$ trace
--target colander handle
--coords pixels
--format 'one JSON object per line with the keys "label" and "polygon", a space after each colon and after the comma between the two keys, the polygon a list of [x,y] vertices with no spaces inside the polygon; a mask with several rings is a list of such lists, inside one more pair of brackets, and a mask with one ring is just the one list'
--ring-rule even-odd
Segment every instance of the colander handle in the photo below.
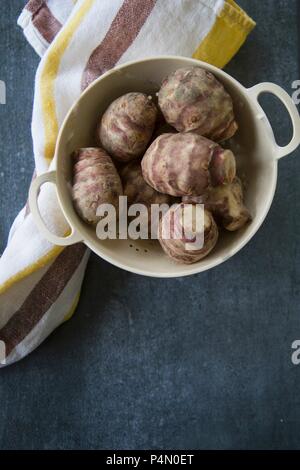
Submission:
{"label": "colander handle", "polygon": [[38,198],[41,186],[46,183],[51,183],[56,184],[56,171],[50,171],[39,176],[35,178],[30,187],[29,194],[29,205],[31,213],[38,228],[42,234],[47,240],[55,245],[62,246],[66,246],[74,244],[82,241],[82,237],[78,234],[72,226],[71,230],[71,234],[65,237],[61,237],[54,234],[48,229],[41,215],[40,210],[38,204]]}
{"label": "colander handle", "polygon": [[274,95],[283,103],[287,110],[290,116],[292,122],[293,128],[293,135],[291,141],[285,146],[279,146],[274,139],[275,155],[277,159],[281,158],[291,153],[299,146],[300,142],[300,117],[296,106],[289,94],[283,89],[279,86],[273,83],[265,82],[256,85],[248,89],[248,93],[254,98],[258,101],[259,96],[264,93],[270,93]]}

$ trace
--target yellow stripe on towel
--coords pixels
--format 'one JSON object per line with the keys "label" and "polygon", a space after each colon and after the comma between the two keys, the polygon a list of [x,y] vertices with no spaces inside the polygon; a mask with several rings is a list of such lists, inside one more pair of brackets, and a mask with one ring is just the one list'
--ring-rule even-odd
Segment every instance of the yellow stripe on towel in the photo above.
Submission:
{"label": "yellow stripe on towel", "polygon": [[217,16],[215,23],[211,30],[200,44],[193,55],[194,58],[204,61],[220,68],[223,68],[237,52],[245,41],[248,35],[255,26],[257,24],[232,0],[226,0],[222,9]]}
{"label": "yellow stripe on towel", "polygon": [[[45,131],[45,157],[50,160],[53,158],[55,149],[56,141],[58,133],[58,125],[56,113],[55,98],[54,93],[55,81],[63,54],[77,29],[80,25],[85,15],[93,5],[95,0],[85,0],[69,23],[58,36],[55,41],[47,56],[44,67],[40,77],[40,86],[42,102],[43,116]],[[0,287],[0,296],[15,284],[44,266],[58,256],[65,247],[55,246],[36,261],[30,264],[4,282]]]}
{"label": "yellow stripe on towel", "polygon": [[57,76],[62,57],[70,42],[75,32],[81,23],[84,17],[93,5],[94,0],[85,0],[67,25],[61,32],[51,48],[50,48],[44,68],[41,74],[40,81],[41,99],[42,103],[43,117],[45,133],[45,145],[44,154],[46,159],[51,160],[54,156],[56,141],[58,133],[58,124],[56,111],[55,96],[54,90],[55,88],[55,80]]}
{"label": "yellow stripe on towel", "polygon": [[43,267],[59,255],[65,247],[61,246],[54,246],[52,249],[38,260],[34,262],[11,277],[4,282],[0,287],[0,295],[4,294],[4,293],[16,283],[20,281],[34,272]]}

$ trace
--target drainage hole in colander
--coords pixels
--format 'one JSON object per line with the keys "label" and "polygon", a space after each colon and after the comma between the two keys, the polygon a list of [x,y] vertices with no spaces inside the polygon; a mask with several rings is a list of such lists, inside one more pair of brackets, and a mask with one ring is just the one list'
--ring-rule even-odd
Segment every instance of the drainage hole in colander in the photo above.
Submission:
{"label": "drainage hole in colander", "polygon": [[[129,244],[130,249],[131,248],[136,248],[135,249],[137,253],[138,252],[141,250],[138,248],[133,247],[135,246],[133,244]],[[143,253],[147,253],[150,252],[146,249],[142,250],[145,252]]]}

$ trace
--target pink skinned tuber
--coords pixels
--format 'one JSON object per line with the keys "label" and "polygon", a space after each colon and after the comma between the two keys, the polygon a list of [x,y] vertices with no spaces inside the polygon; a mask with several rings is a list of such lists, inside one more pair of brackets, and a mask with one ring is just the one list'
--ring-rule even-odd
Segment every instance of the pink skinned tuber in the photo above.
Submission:
{"label": "pink skinned tuber", "polygon": [[[185,204],[178,204],[171,207],[167,213],[163,216],[159,226],[159,241],[166,254],[175,261],[182,264],[191,264],[199,261],[208,255],[212,251],[216,244],[218,239],[218,228],[211,213],[201,206],[189,205],[192,212],[192,217],[186,217]],[[203,218],[203,224],[201,233],[197,232],[195,216]],[[191,249],[196,241],[196,236],[202,235],[203,244],[198,247],[193,247],[196,249]],[[164,234],[168,233],[169,229],[169,237],[165,238]],[[183,235],[178,237],[178,233]]]}
{"label": "pink skinned tuber", "polygon": [[119,197],[122,193],[122,184],[117,171],[109,155],[102,148],[82,148],[73,153],[74,166],[73,171],[73,181],[72,194],[74,206],[79,216],[86,222],[90,224],[96,224],[100,219],[96,213],[100,204],[109,203],[118,209]]}
{"label": "pink skinned tuber", "polygon": [[145,151],[153,132],[157,115],[157,109],[150,96],[142,93],[135,93],[131,92],[124,95],[112,102],[103,115],[97,131],[98,138],[102,145],[113,158],[122,162],[128,162],[142,155]]}
{"label": "pink skinned tuber", "polygon": [[194,133],[180,133],[172,134],[163,134],[156,139],[147,150],[142,160],[142,169],[144,178],[149,185],[153,187],[156,191],[174,196],[202,195],[210,185],[211,186],[230,183],[235,178],[236,170],[235,157],[231,151],[222,149],[219,145],[206,138]]}
{"label": "pink skinned tuber", "polygon": [[147,184],[143,177],[141,166],[140,162],[135,161],[129,163],[122,169],[120,173],[123,184],[124,192],[123,194],[128,197],[128,205],[139,203],[143,204],[150,208],[151,204],[161,204],[165,203],[170,204],[172,203],[172,199],[169,195],[160,193]]}
{"label": "pink skinned tuber", "polygon": [[206,209],[210,211],[219,219],[226,230],[235,231],[243,227],[248,222],[251,220],[251,216],[244,204],[242,183],[237,176],[231,184],[230,184],[209,188],[207,192],[198,197],[186,196],[182,198],[182,203],[195,203],[204,204]]}
{"label": "pink skinned tuber", "polygon": [[133,161],[126,165],[120,172],[124,190],[124,196],[127,196],[128,207],[134,204],[142,204],[146,206],[148,214],[148,221],[147,219],[149,233],[151,233],[151,204],[166,204],[170,205],[174,202],[172,197],[168,195],[160,193],[147,184],[143,177],[140,161]]}
{"label": "pink skinned tuber", "polygon": [[234,135],[238,128],[234,115],[232,99],[219,80],[211,73],[200,67],[186,67],[178,69],[167,77],[163,82],[158,95],[159,106],[167,122],[179,132],[193,132],[219,142],[229,139]]}

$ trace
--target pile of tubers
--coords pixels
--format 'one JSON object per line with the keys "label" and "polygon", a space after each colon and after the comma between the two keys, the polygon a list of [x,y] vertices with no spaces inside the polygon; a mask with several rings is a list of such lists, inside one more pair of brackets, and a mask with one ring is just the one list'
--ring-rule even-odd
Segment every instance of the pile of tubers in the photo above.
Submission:
{"label": "pile of tubers", "polygon": [[[150,210],[152,204],[167,203],[171,208],[161,218],[158,229],[158,238],[164,252],[176,262],[188,264],[197,262],[207,256],[216,245],[220,230],[236,231],[252,219],[244,203],[242,184],[236,173],[236,159],[231,150],[223,148],[219,143],[230,139],[238,129],[231,97],[214,75],[200,67],[194,66],[177,69],[164,80],[158,94],[158,107],[153,97],[137,92],[130,92],[113,101],[103,115],[97,127],[98,147],[78,149],[73,155],[74,164],[72,193],[75,208],[79,216],[87,223],[95,225],[99,220],[97,209],[100,203],[109,203],[118,208],[119,196],[124,195],[128,197],[128,204],[142,203]],[[199,249],[187,250],[188,235],[195,232],[195,218],[201,210],[204,223],[202,229],[203,245]],[[192,204],[191,217],[182,217],[184,204]],[[170,236],[166,238],[161,234],[172,219]],[[179,230],[183,234],[181,238],[175,237]]]}

